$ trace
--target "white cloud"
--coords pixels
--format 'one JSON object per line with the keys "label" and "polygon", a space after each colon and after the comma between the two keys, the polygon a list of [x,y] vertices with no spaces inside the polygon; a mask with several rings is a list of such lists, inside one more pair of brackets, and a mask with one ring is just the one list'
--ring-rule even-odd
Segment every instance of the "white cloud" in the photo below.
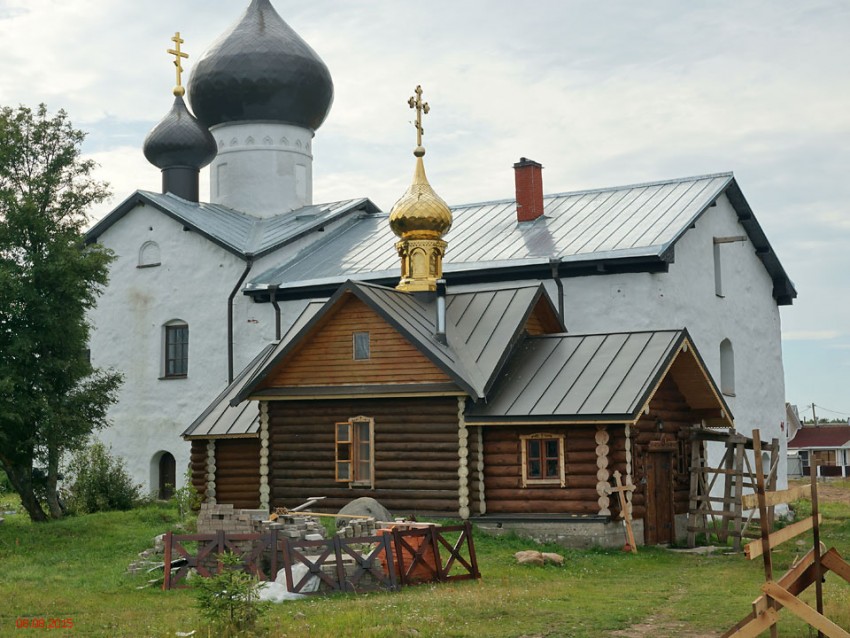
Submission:
{"label": "white cloud", "polygon": [[841,332],[833,330],[803,330],[799,331],[782,331],[782,339],[785,341],[819,341],[835,339],[843,335]]}
{"label": "white cloud", "polygon": [[[373,0],[368,3],[319,0],[301,4],[272,0],[280,13],[320,54],[334,74],[336,103],[315,141],[314,192],[321,201],[367,196],[388,209],[410,182],[414,141],[406,99],[420,82],[433,109],[426,122],[427,171],[436,190],[451,204],[511,197],[513,162],[523,155],[542,162],[547,193],[732,170],[801,296],[793,307],[782,310],[786,341],[829,340],[843,334],[850,309],[850,211],[850,108],[850,83],[845,81],[850,49],[850,4],[836,0],[691,3],[663,0],[641,2],[572,0],[526,3],[518,10],[515,0],[434,0],[424,3]],[[76,126],[93,131],[85,149],[103,166],[97,174],[113,184],[113,206],[137,188],[160,190],[159,171],[146,163],[140,151],[144,134],[170,109],[173,66],[165,51],[175,30],[184,35],[188,72],[206,47],[237,19],[249,0],[63,0],[0,0],[0,105],[47,103],[51,109],[66,108]],[[205,170],[201,192],[208,192]]]}

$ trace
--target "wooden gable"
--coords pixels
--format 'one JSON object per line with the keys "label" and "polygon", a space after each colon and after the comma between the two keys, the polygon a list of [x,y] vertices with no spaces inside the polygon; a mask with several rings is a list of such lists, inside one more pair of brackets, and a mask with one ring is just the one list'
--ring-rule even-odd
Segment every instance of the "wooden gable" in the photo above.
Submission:
{"label": "wooden gable", "polygon": [[[344,296],[333,310],[303,338],[298,348],[276,366],[260,387],[264,389],[286,387],[360,385],[453,383],[452,379],[378,314],[357,297],[349,294]],[[354,359],[354,333],[369,333],[369,357],[364,359]]]}
{"label": "wooden gable", "polygon": [[668,378],[674,382],[685,401],[691,412],[691,416],[702,420],[709,427],[734,427],[734,422],[717,390],[691,342],[687,338],[680,347],[658,385],[652,392],[653,398]]}
{"label": "wooden gable", "polygon": [[529,335],[534,336],[549,334],[555,334],[563,332],[560,320],[550,304],[541,297],[534,306],[525,324],[524,329]]}

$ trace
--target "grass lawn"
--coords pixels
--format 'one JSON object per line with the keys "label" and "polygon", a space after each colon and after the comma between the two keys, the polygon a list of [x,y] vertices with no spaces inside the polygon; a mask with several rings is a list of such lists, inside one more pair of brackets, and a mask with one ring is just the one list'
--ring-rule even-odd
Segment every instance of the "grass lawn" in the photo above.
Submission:
{"label": "grass lawn", "polygon": [[[588,636],[715,637],[746,615],[763,579],[762,560],[748,561],[741,555],[696,555],[643,547],[637,555],[601,550],[581,551],[545,546],[566,556],[565,567],[516,566],[512,553],[534,544],[514,537],[495,539],[478,532],[475,539],[482,581],[405,588],[402,592],[318,598],[275,605],[268,616],[268,636],[482,636],[493,637]],[[0,636],[26,636],[48,630],[16,629],[17,618],[72,619],[73,630],[49,629],[48,635],[128,637],[169,636],[197,629],[196,637],[208,635],[198,619],[192,590],[164,591],[143,587],[147,577],[125,572],[138,553],[152,545],[153,536],[177,525],[176,509],[167,505],[153,505],[130,512],[89,515],[41,525],[31,524],[24,514],[10,515],[0,527]],[[845,558],[850,557],[850,503],[821,502],[824,519],[821,538],[828,547],[835,546]],[[850,631],[850,585],[829,574],[824,587],[827,616]],[[791,540],[774,552],[775,573],[779,575],[808,548]],[[780,635],[807,637],[814,634],[785,610],[780,614]],[[808,515],[808,503],[798,503],[799,516]],[[0,499],[0,511],[14,503]],[[803,598],[813,605],[813,589]],[[799,540],[810,547],[810,535]],[[845,481],[842,488],[850,492],[850,482]]]}

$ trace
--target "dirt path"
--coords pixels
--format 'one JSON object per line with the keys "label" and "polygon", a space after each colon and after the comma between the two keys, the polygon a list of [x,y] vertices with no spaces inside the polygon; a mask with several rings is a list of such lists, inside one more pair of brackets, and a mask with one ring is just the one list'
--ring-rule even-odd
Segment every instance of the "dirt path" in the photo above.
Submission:
{"label": "dirt path", "polygon": [[[625,629],[610,633],[611,637],[622,638],[709,638],[719,636],[719,633],[709,633],[695,631],[686,623],[675,620],[667,610],[662,609],[648,617],[642,622]],[[850,505],[850,486],[827,482],[819,482],[817,488],[820,502],[836,502]],[[674,603],[684,595],[684,591],[677,591],[672,594],[669,600]],[[792,484],[802,484],[809,481],[793,481]]]}
{"label": "dirt path", "polygon": [[842,486],[825,482],[818,482],[817,490],[818,492],[819,502],[836,502],[850,505],[850,487]]}

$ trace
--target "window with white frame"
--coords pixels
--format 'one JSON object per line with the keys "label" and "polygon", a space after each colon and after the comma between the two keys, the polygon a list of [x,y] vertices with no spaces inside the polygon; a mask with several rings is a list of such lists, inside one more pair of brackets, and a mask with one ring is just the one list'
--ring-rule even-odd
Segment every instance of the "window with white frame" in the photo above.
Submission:
{"label": "window with white frame", "polygon": [[351,485],[374,485],[374,419],[363,416],[359,416],[335,424],[335,446],[336,450],[335,467],[335,481],[340,482],[345,482]]}
{"label": "window with white frame", "polygon": [[537,433],[529,435],[520,435],[522,463],[522,483],[523,487],[538,485],[554,485],[565,486],[565,455],[564,434]]}

